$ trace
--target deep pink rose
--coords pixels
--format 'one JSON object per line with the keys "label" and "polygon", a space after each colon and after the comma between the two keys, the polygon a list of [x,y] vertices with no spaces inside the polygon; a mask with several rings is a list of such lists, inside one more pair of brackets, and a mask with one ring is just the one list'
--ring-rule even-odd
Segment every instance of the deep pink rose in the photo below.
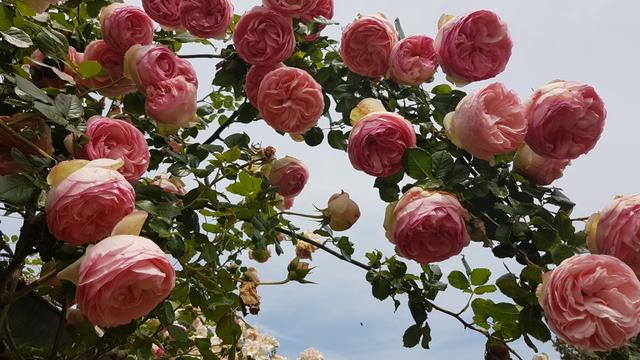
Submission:
{"label": "deep pink rose", "polygon": [[100,26],[103,39],[113,48],[121,54],[123,54],[132,46],[137,44],[142,45],[149,45],[153,40],[154,31],[151,19],[142,9],[134,6],[118,3],[114,3],[100,10]]}
{"label": "deep pink rose", "polygon": [[126,121],[115,119],[111,119],[97,116],[93,116],[88,120],[86,134],[89,138],[89,142],[84,145],[83,150],[89,160],[94,160],[102,158],[116,159],[122,159],[125,163],[118,171],[129,181],[137,181],[146,171],[149,164],[149,149],[144,135],[134,126]]}
{"label": "deep pink rose", "polygon": [[402,160],[405,150],[416,146],[416,136],[412,125],[400,115],[388,112],[375,112],[367,115],[357,122],[351,131],[349,139],[348,150],[349,158],[354,168],[373,176],[384,177],[394,174],[402,168]]}
{"label": "deep pink rose", "polygon": [[80,245],[97,242],[108,236],[119,221],[134,210],[135,194],[133,187],[118,171],[96,167],[86,166],[72,173],[49,191],[45,204],[49,230],[57,239],[73,245]]}
{"label": "deep pink rose", "polygon": [[180,15],[185,28],[193,35],[203,38],[211,38],[222,39],[224,38],[233,18],[234,10],[233,6],[230,0],[182,0],[180,6]]}
{"label": "deep pink rose", "polygon": [[480,10],[454,18],[446,23],[439,31],[435,41],[435,45],[439,64],[450,80],[457,84],[465,84],[470,82],[488,79],[494,77],[504,70],[510,58],[513,44],[508,31],[507,25],[493,12],[486,10]]}
{"label": "deep pink rose", "polygon": [[265,7],[256,6],[244,14],[240,19],[236,26],[233,36],[233,42],[236,50],[241,58],[246,62],[253,65],[269,66],[282,62],[291,56],[295,49],[295,38],[291,19]]}
{"label": "deep pink rose", "polygon": [[163,27],[169,29],[180,30],[183,26],[179,9],[182,0],[142,0],[142,5],[148,16]]}
{"label": "deep pink rose", "polygon": [[525,143],[516,153],[513,162],[514,171],[520,174],[533,183],[540,185],[549,185],[554,181],[562,177],[565,168],[571,164],[571,160],[561,160],[546,158],[537,154],[528,146]]}
{"label": "deep pink rose", "polygon": [[81,80],[82,84],[91,89],[93,89],[106,96],[113,97],[124,95],[128,93],[135,92],[136,87],[132,80],[124,77],[123,70],[123,64],[124,58],[122,54],[111,47],[103,40],[94,40],[86,48],[84,54],[83,61],[97,61],[108,73],[103,76],[97,76],[90,78]]}
{"label": "deep pink rose", "polygon": [[301,193],[309,178],[309,173],[307,167],[299,160],[289,156],[284,157],[273,162],[268,178],[271,185],[277,188],[279,194],[286,198],[291,197],[295,197]]}
{"label": "deep pink rose", "polygon": [[529,146],[537,153],[545,157],[559,159],[574,159],[594,148],[603,131],[606,115],[604,104],[593,87],[572,81],[555,81],[535,91],[525,106],[525,111],[529,126],[526,140]]}
{"label": "deep pink rose", "polygon": [[147,96],[145,104],[145,110],[147,114],[157,122],[178,127],[188,127],[195,122],[197,107],[197,91],[196,87],[182,76],[180,76],[167,80],[161,81],[154,85],[147,88]]}
{"label": "deep pink rose", "polygon": [[246,76],[245,87],[245,91],[247,98],[252,105],[257,108],[258,104],[258,93],[260,85],[265,76],[270,72],[276,69],[285,66],[281,63],[273,65],[267,66],[252,65]]}
{"label": "deep pink rose", "polygon": [[174,53],[166,47],[159,45],[150,45],[146,46],[133,46],[125,55],[124,71],[126,76],[134,81],[140,91],[144,93],[147,91],[147,87],[158,84],[160,82],[182,76],[196,87],[198,86],[196,74],[191,64],[186,60],[180,58]]}
{"label": "deep pink rose", "polygon": [[317,6],[319,0],[263,0],[263,5],[268,8],[272,9],[277,12],[285,16],[294,17],[299,17],[309,12]]}
{"label": "deep pink rose", "polygon": [[92,324],[103,327],[113,327],[126,324],[149,313],[170,294],[175,285],[175,271],[166,255],[153,241],[139,236],[127,235],[117,235],[105,239],[94,246],[88,248],[80,267],[79,279],[76,292],[76,301],[80,309]]}
{"label": "deep pink rose", "polygon": [[389,240],[396,245],[397,251],[404,257],[425,264],[443,261],[459,254],[470,242],[470,237],[466,229],[465,220],[468,214],[455,197],[447,193],[431,191],[426,191],[418,187],[413,187],[402,196],[391,212],[386,215],[390,218],[384,220]]}
{"label": "deep pink rose", "polygon": [[624,196],[616,197],[613,202],[599,213],[593,215],[590,220],[586,229],[587,235],[587,242],[590,251],[594,254],[600,254],[613,256],[623,261],[634,270],[636,274],[640,274],[640,194]]}
{"label": "deep pink rose", "polygon": [[516,93],[508,89],[502,83],[493,83],[483,88],[473,91],[463,98],[457,106],[455,112],[448,114],[444,121],[444,125],[447,136],[455,145],[467,151],[476,157],[488,161],[492,161],[495,155],[513,152],[523,144],[527,131],[527,121],[524,115],[523,107]]}
{"label": "deep pink rose", "polygon": [[[306,23],[309,23],[318,17],[322,17],[328,20],[332,19],[334,15],[334,0],[319,0],[314,8],[313,8],[301,16],[301,20]],[[318,30],[313,34],[306,36],[305,39],[307,41],[313,41],[319,38],[321,32],[327,25],[318,25]]]}
{"label": "deep pink rose", "polygon": [[342,34],[340,51],[343,61],[350,71],[363,76],[375,79],[381,78],[388,70],[391,51],[393,47],[398,40],[398,36],[394,27],[385,17],[380,14],[369,16],[360,16],[345,28]]}
{"label": "deep pink rose", "polygon": [[563,261],[555,270],[543,274],[543,282],[539,286],[537,293],[540,304],[544,311],[550,329],[564,342],[581,349],[591,351],[607,351],[624,345],[631,338],[636,336],[640,331],[640,283],[632,270],[625,264],[616,258],[606,255],[577,255]]}
{"label": "deep pink rose", "polygon": [[258,108],[265,121],[276,130],[289,133],[304,133],[316,125],[324,110],[324,98],[321,86],[304,70],[288,67],[281,67],[267,74],[262,81],[258,93]]}
{"label": "deep pink rose", "polygon": [[416,86],[428,81],[434,76],[438,65],[436,55],[433,39],[425,35],[414,35],[405,38],[396,43],[392,49],[390,57],[389,74],[392,80],[401,85],[412,85]]}

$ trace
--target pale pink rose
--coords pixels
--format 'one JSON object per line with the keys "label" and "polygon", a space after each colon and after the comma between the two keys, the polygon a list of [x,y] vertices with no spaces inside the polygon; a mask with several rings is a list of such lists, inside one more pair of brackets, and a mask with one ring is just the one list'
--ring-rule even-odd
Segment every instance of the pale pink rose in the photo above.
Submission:
{"label": "pale pink rose", "polygon": [[444,121],[444,125],[447,136],[455,145],[467,151],[476,157],[488,161],[492,161],[495,155],[513,152],[523,144],[527,131],[527,121],[524,115],[523,107],[516,93],[508,89],[502,83],[493,83],[483,88],[473,91],[463,98],[457,106],[455,112],[448,114]]}
{"label": "pale pink rose", "polygon": [[[322,17],[328,20],[332,19],[334,15],[334,0],[319,0],[314,8],[313,8],[301,16],[301,20],[306,23],[309,23],[318,17]],[[327,25],[319,25],[316,33],[304,37],[306,41],[313,41],[319,38],[321,32]]]}
{"label": "pale pink rose", "polygon": [[169,29],[180,30],[183,26],[179,9],[182,0],[142,0],[142,5],[148,16],[163,27]]}
{"label": "pale pink rose", "polygon": [[103,327],[113,327],[127,324],[133,320],[147,314],[168,296],[175,286],[175,271],[166,255],[153,241],[139,236],[127,235],[117,235],[105,239],[94,246],[88,248],[81,265],[76,293],[76,303],[92,324]]}
{"label": "pale pink rose", "polygon": [[162,173],[154,178],[151,184],[159,187],[166,192],[175,194],[183,197],[186,193],[185,185],[179,178],[173,177],[166,173]]}
{"label": "pale pink rose", "polygon": [[613,256],[624,262],[634,270],[636,274],[640,274],[640,194],[634,194],[632,195],[616,197],[613,202],[599,213],[593,216],[587,228],[587,242],[589,246],[589,250],[594,254],[600,254]]}
{"label": "pale pink rose", "polygon": [[361,215],[359,207],[354,201],[350,199],[349,194],[343,191],[344,192],[333,194],[328,201],[328,207],[324,211],[324,215],[328,218],[330,227],[335,231],[343,231],[352,227],[357,221]]}
{"label": "pale pink rose", "polygon": [[391,51],[393,47],[398,40],[398,36],[394,27],[385,17],[380,14],[369,16],[360,16],[345,28],[342,34],[340,51],[343,61],[350,71],[362,76],[377,79],[381,78],[388,70]]}
{"label": "pale pink rose", "polygon": [[282,67],[268,73],[262,81],[258,93],[258,108],[262,117],[275,130],[288,133],[305,133],[316,125],[324,110],[324,98],[321,87],[305,70],[289,67]]}
{"label": "pale pink rose", "polygon": [[[11,117],[5,116],[0,116],[0,120],[6,124],[17,133],[21,133],[24,130],[30,130],[35,134],[35,138],[28,140],[48,154],[52,155],[54,150],[52,140],[51,129],[43,119],[32,114],[18,113]],[[0,128],[0,175],[5,175],[16,174],[23,171],[22,167],[14,160],[11,151],[14,147],[27,155],[31,155],[40,156],[38,152],[17,139],[10,133]]]}
{"label": "pale pink rose", "polygon": [[361,170],[370,175],[378,177],[386,177],[398,172],[402,167],[402,160],[405,150],[416,146],[416,136],[412,125],[400,115],[388,112],[375,112],[367,115],[358,121],[352,129],[349,138],[348,153],[351,163],[356,170]]}
{"label": "pale pink rose", "polygon": [[80,80],[81,84],[89,88],[97,91],[104,96],[115,97],[135,92],[136,87],[132,80],[125,78],[123,72],[123,62],[124,58],[122,54],[111,47],[103,40],[93,40],[86,48],[84,54],[83,61],[97,61],[107,73],[105,76],[95,76],[91,78]]}
{"label": "pale pink rose", "polygon": [[294,17],[299,17],[309,12],[317,6],[319,0],[263,0],[263,5],[268,8],[272,9],[277,12],[285,16]]}
{"label": "pale pink rose", "polygon": [[246,76],[245,85],[245,93],[248,100],[253,106],[257,108],[258,104],[258,94],[260,85],[265,76],[272,71],[279,68],[284,66],[284,64],[281,63],[273,65],[265,66],[253,65],[249,70]]}
{"label": "pale pink rose", "polygon": [[616,258],[606,255],[576,255],[564,261],[552,271],[545,273],[536,293],[543,309],[550,329],[564,342],[581,349],[591,351],[607,351],[624,345],[628,340],[640,333],[640,283],[632,270],[625,264]]}
{"label": "pale pink rose", "polygon": [[425,35],[414,35],[405,38],[396,43],[392,49],[390,57],[389,74],[392,80],[401,85],[412,85],[416,86],[426,82],[433,78],[438,65],[436,55],[433,39]]}
{"label": "pale pink rose", "polygon": [[124,65],[125,75],[134,81],[140,91],[146,93],[148,87],[167,80],[173,79],[179,76],[183,76],[187,81],[197,87],[198,84],[196,75],[192,65],[186,60],[180,58],[165,46],[157,45],[139,46],[135,45],[125,54]]}
{"label": "pale pink rose", "polygon": [[180,6],[180,15],[184,26],[193,35],[203,38],[211,38],[222,39],[224,38],[233,18],[234,10],[233,6],[230,0],[182,0]]}
{"label": "pale pink rose", "polygon": [[151,19],[142,9],[134,6],[118,3],[114,3],[103,8],[100,13],[100,26],[103,39],[113,48],[121,54],[124,54],[132,45],[149,45],[153,40],[154,31]]}
{"label": "pale pink rose", "polygon": [[438,62],[450,80],[457,84],[462,85],[470,82],[488,79],[494,77],[504,70],[510,58],[513,44],[508,31],[507,25],[494,13],[488,10],[479,10],[463,16],[456,17],[450,20],[440,28],[435,41]]}
{"label": "pale pink rose", "polygon": [[161,345],[159,346],[154,343],[153,345],[152,343],[152,352],[154,356],[155,359],[161,359],[163,358],[165,354],[165,350],[164,349]]}
{"label": "pale pink rose", "polygon": [[573,81],[555,81],[535,91],[525,106],[525,112],[529,125],[526,142],[535,152],[542,156],[557,159],[574,159],[588,152],[594,148],[603,131],[606,115],[604,104],[593,87]]}
{"label": "pale pink rose", "polygon": [[133,125],[125,121],[117,119],[111,119],[98,116],[93,116],[88,120],[86,134],[90,140],[83,147],[83,151],[87,159],[92,160],[103,158],[107,158],[116,160],[121,159],[124,161],[124,165],[118,170],[127,180],[132,182],[138,180],[146,171],[148,167],[150,155],[148,146],[144,135]]}
{"label": "pale pink rose", "polygon": [[271,185],[278,189],[278,193],[284,197],[295,197],[301,193],[309,178],[309,173],[307,167],[299,160],[290,156],[286,156],[273,162],[268,178]]}
{"label": "pale pink rose", "polygon": [[246,62],[253,65],[269,66],[282,62],[291,56],[295,49],[295,40],[292,22],[290,18],[283,16],[272,10],[264,7],[257,6],[246,12],[241,18],[234,29],[233,40],[234,46],[240,57]]}
{"label": "pale pink rose", "polygon": [[516,153],[513,162],[514,171],[520,174],[533,183],[540,185],[549,185],[554,181],[562,177],[565,168],[571,164],[571,160],[561,160],[546,158],[537,154],[528,146],[525,143]]}
{"label": "pale pink rose", "polygon": [[431,191],[426,191],[416,186],[405,193],[398,202],[393,210],[387,214],[392,218],[384,222],[389,227],[387,235],[390,241],[396,245],[397,250],[402,256],[416,261],[422,264],[432,263],[446,260],[460,253],[471,241],[465,225],[465,220],[468,214],[455,197],[447,193]]}
{"label": "pale pink rose", "polygon": [[145,104],[145,111],[151,118],[160,123],[171,125],[178,127],[189,127],[194,123],[197,109],[197,91],[196,87],[182,76],[180,76],[167,80],[161,81],[147,88],[147,96]]}
{"label": "pale pink rose", "polygon": [[[94,243],[103,239],[109,235],[116,224],[123,218],[133,212],[135,203],[135,192],[132,186],[118,171],[95,167],[83,167],[72,173],[49,191],[45,205],[49,230],[55,238],[73,245],[80,245]],[[62,162],[51,170],[54,171]]]}
{"label": "pale pink rose", "polygon": [[48,8],[49,6],[54,5],[60,5],[66,2],[68,0],[25,0],[24,2],[28,7],[32,9],[37,13],[41,13],[45,12]]}
{"label": "pale pink rose", "polygon": [[299,360],[324,360],[324,358],[320,351],[317,350],[313,348],[308,348],[299,354],[298,359]]}

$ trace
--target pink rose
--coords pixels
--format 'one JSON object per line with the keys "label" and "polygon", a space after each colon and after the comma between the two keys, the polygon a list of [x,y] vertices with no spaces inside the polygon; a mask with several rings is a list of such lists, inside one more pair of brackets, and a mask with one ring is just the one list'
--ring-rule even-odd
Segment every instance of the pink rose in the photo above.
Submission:
{"label": "pink rose", "polygon": [[94,40],[86,48],[84,54],[83,61],[97,61],[108,73],[103,76],[97,76],[87,79],[82,79],[81,83],[90,89],[94,89],[105,96],[114,97],[124,95],[128,93],[135,92],[136,86],[131,80],[124,77],[123,72],[123,54],[110,47],[104,40]]}
{"label": "pink rose", "polygon": [[412,85],[417,86],[432,79],[438,66],[433,39],[425,35],[414,35],[405,38],[396,43],[392,49],[390,57],[389,74],[392,80],[401,85]]}
{"label": "pink rose", "polygon": [[391,217],[385,221],[388,228],[387,235],[390,241],[396,245],[397,250],[403,257],[414,260],[422,264],[437,262],[445,260],[459,254],[470,242],[470,237],[466,229],[465,220],[468,214],[455,197],[447,193],[431,191],[426,191],[418,187],[414,187],[404,194],[395,206],[392,212],[387,215]]}
{"label": "pink rose", "polygon": [[153,345],[152,343],[152,353],[154,354],[154,358],[157,359],[161,359],[164,357],[165,353],[165,351],[163,347],[161,346],[159,346],[154,343]]}
{"label": "pink rose", "polygon": [[[28,140],[41,149],[49,155],[53,154],[53,147],[51,129],[43,119],[32,114],[18,113],[11,117],[5,116],[0,116],[0,120],[9,126],[15,132],[20,133],[24,130],[31,130],[36,137]],[[15,148],[27,155],[41,156],[35,151],[17,139],[10,133],[0,129],[0,175],[7,175],[20,173],[23,169],[14,159],[10,151]]]}
{"label": "pink rose", "polygon": [[289,156],[284,157],[273,162],[268,178],[271,185],[277,188],[279,194],[286,198],[289,197],[295,197],[301,193],[309,178],[309,173],[307,167],[299,160]]}
{"label": "pink rose", "polygon": [[309,12],[317,6],[319,0],[263,0],[263,5],[268,8],[272,9],[277,12],[285,16],[295,17],[299,17]]}
{"label": "pink rose", "polygon": [[574,159],[594,148],[602,133],[606,116],[606,112],[603,102],[593,87],[572,81],[555,81],[535,91],[525,106],[525,112],[529,125],[526,141],[535,152],[545,157],[557,159]]}
{"label": "pink rose", "polygon": [[289,210],[293,207],[295,199],[295,197],[282,197],[281,195],[277,195],[276,200],[278,201],[275,206],[278,210],[283,211]]}
{"label": "pink rose", "polygon": [[94,246],[88,248],[80,268],[79,278],[76,294],[76,300],[81,310],[92,324],[103,327],[113,327],[127,324],[133,320],[147,314],[152,310],[170,294],[175,285],[175,271],[166,255],[153,241],[139,236],[129,235],[117,235],[105,239]]}
{"label": "pink rose", "polygon": [[562,341],[581,349],[591,351],[607,351],[624,345],[631,338],[636,336],[640,331],[640,283],[631,269],[618,259],[605,255],[576,255],[564,261],[553,271],[545,273],[536,293],[550,328]]}
{"label": "pink rose", "polygon": [[142,5],[148,16],[163,27],[174,30],[180,30],[183,26],[179,9],[182,0],[142,0]]}
{"label": "pink rose", "polygon": [[469,14],[453,18],[441,27],[435,40],[438,62],[451,81],[457,84],[465,84],[470,82],[488,79],[494,77],[505,69],[511,55],[512,43],[507,26],[495,13],[487,10],[479,10]]}
{"label": "pink rose", "polygon": [[185,28],[193,35],[203,38],[211,38],[222,39],[224,38],[233,18],[234,10],[233,6],[230,0],[182,0],[180,6],[180,15]]}
{"label": "pink rose", "polygon": [[103,8],[100,13],[100,25],[103,39],[113,48],[121,54],[123,54],[132,46],[137,44],[142,45],[149,45],[153,40],[154,31],[152,22],[148,15],[141,9],[134,6],[118,3],[114,3]]}
{"label": "pink rose", "polygon": [[524,115],[524,111],[517,94],[500,83],[493,83],[481,89],[473,91],[461,100],[454,113],[448,114],[444,121],[444,125],[447,136],[455,145],[467,151],[476,157],[488,161],[492,161],[495,155],[513,152],[523,144],[527,131],[527,121]]}
{"label": "pink rose", "polygon": [[134,81],[140,91],[145,93],[148,87],[157,84],[162,81],[169,80],[177,77],[182,76],[190,83],[197,87],[198,85],[196,74],[191,64],[186,60],[180,58],[174,53],[166,47],[158,45],[139,46],[135,45],[125,54],[124,65],[125,75]]}
{"label": "pink rose", "polygon": [[157,122],[178,127],[189,127],[195,122],[197,107],[197,91],[196,87],[182,76],[177,77],[159,82],[152,86],[148,87],[145,108],[146,113]]}
{"label": "pink rose", "polygon": [[513,162],[514,171],[520,174],[533,183],[540,185],[549,185],[554,181],[562,177],[565,168],[571,164],[571,160],[561,160],[546,158],[537,154],[528,146],[525,143],[516,153]]}
{"label": "pink rose", "polygon": [[328,201],[328,207],[323,212],[328,219],[330,228],[336,231],[343,231],[352,227],[357,221],[361,215],[359,207],[354,201],[350,199],[349,194],[343,191],[344,192],[333,194]]}
{"label": "pink rose", "polygon": [[363,76],[375,79],[381,78],[388,70],[391,51],[393,47],[398,40],[398,36],[393,26],[382,14],[370,16],[360,16],[345,28],[342,34],[340,51],[343,61],[350,71]]}
{"label": "pink rose", "polygon": [[144,136],[134,125],[122,120],[105,118],[97,116],[93,116],[88,120],[86,134],[89,138],[89,142],[84,145],[83,150],[89,160],[94,160],[102,158],[107,158],[116,160],[123,159],[124,165],[118,170],[127,180],[132,182],[137,180],[147,171],[150,156],[148,146]]}
{"label": "pink rose", "polygon": [[[58,184],[52,187],[47,196],[45,205],[49,230],[55,238],[73,245],[80,245],[97,242],[108,236],[119,221],[134,210],[135,200],[135,191],[128,181],[117,171],[100,167],[86,166],[73,172]],[[53,172],[67,162],[62,162],[52,169]]]}
{"label": "pink rose", "polygon": [[248,100],[254,107],[258,107],[258,93],[260,85],[265,76],[270,72],[276,69],[285,66],[281,63],[273,65],[267,66],[252,65],[246,76],[245,85],[245,92]]}
{"label": "pink rose", "polygon": [[[319,0],[314,8],[313,8],[301,16],[301,20],[306,23],[311,23],[316,17],[322,17],[328,20],[332,19],[334,15],[334,0]],[[318,25],[318,30],[313,34],[306,36],[305,39],[307,41],[313,41],[319,38],[321,32],[327,25]]]}
{"label": "pink rose", "polygon": [[412,125],[400,115],[388,112],[375,112],[367,115],[357,122],[350,132],[348,151],[349,158],[354,168],[373,176],[384,177],[397,173],[402,167],[402,160],[405,150],[416,146],[416,136]]}
{"label": "pink rose", "polygon": [[186,194],[185,185],[179,178],[173,177],[166,173],[162,173],[154,178],[151,184],[159,187],[166,192],[175,194],[179,196],[183,196]]}
{"label": "pink rose", "polygon": [[587,235],[587,243],[590,251],[594,254],[600,254],[613,256],[621,260],[634,270],[636,274],[640,274],[640,194],[624,196],[616,197],[614,201],[599,213],[593,215],[590,220],[586,229]]}
{"label": "pink rose", "polygon": [[273,128],[281,132],[294,133],[304,133],[315,126],[324,111],[324,98],[321,86],[304,70],[288,67],[282,67],[267,74],[262,81],[258,93],[258,108],[265,121]]}
{"label": "pink rose", "polygon": [[291,56],[295,49],[295,38],[291,19],[265,7],[256,6],[244,14],[240,19],[235,28],[233,36],[233,42],[236,50],[241,58],[246,62],[253,65],[269,66],[282,62]]}

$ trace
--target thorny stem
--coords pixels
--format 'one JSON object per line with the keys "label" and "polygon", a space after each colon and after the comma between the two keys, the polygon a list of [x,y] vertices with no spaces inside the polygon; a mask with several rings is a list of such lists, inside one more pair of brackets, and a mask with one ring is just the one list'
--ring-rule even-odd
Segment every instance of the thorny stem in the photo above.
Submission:
{"label": "thorny stem", "polygon": [[56,162],[54,158],[45,151],[13,130],[12,128],[2,121],[0,121],[0,128],[9,134],[11,137],[16,139],[32,150],[37,152],[41,156],[53,161]]}

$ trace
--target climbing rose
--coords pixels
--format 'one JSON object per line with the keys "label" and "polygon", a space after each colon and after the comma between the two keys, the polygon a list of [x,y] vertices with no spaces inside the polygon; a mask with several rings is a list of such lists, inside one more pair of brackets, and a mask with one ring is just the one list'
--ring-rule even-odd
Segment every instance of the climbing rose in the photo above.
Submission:
{"label": "climbing rose", "polygon": [[195,71],[192,65],[187,60],[179,58],[176,54],[164,46],[158,45],[153,45],[143,46],[135,45],[125,54],[124,63],[124,71],[126,76],[134,81],[139,91],[146,93],[148,87],[160,83],[161,81],[170,80],[182,76],[197,89],[198,83]]}
{"label": "climbing rose", "polygon": [[182,22],[185,28],[193,35],[203,38],[211,38],[222,39],[224,38],[233,18],[234,9],[230,0],[182,0],[179,9]]}
{"label": "climbing rose", "polygon": [[289,156],[273,161],[268,177],[270,184],[278,189],[278,193],[284,197],[295,197],[301,193],[309,178],[309,173],[307,167],[299,160]]}
{"label": "climbing rose", "polygon": [[562,177],[565,168],[571,164],[571,160],[561,160],[546,158],[537,154],[528,146],[525,143],[516,153],[513,162],[514,171],[523,176],[530,181],[538,185],[549,185],[554,181]]}
{"label": "climbing rose", "polygon": [[392,49],[390,57],[389,74],[392,80],[401,85],[412,85],[417,86],[430,80],[434,75],[438,66],[433,38],[423,35],[414,35],[405,38],[396,43]]}
{"label": "climbing rose", "polygon": [[103,8],[100,13],[100,25],[102,36],[106,43],[122,55],[132,46],[137,44],[142,45],[149,45],[153,40],[154,31],[151,19],[143,10],[137,7],[120,3],[114,3]]}
{"label": "climbing rose", "polygon": [[282,62],[291,56],[295,49],[295,40],[293,28],[290,18],[279,14],[273,10],[260,6],[256,6],[242,15],[234,30],[233,41],[236,50],[241,58],[248,63],[254,65],[268,66]]}
{"label": "climbing rose", "polygon": [[377,79],[381,78],[388,70],[391,51],[393,47],[398,40],[398,36],[393,25],[381,14],[377,14],[370,16],[360,16],[346,27],[342,35],[340,52],[345,65],[353,72],[362,76]]}
{"label": "climbing rose", "polygon": [[182,23],[180,15],[179,7],[182,0],[142,0],[142,5],[145,11],[149,16],[152,19],[163,27],[168,29],[179,30],[182,28]]}

